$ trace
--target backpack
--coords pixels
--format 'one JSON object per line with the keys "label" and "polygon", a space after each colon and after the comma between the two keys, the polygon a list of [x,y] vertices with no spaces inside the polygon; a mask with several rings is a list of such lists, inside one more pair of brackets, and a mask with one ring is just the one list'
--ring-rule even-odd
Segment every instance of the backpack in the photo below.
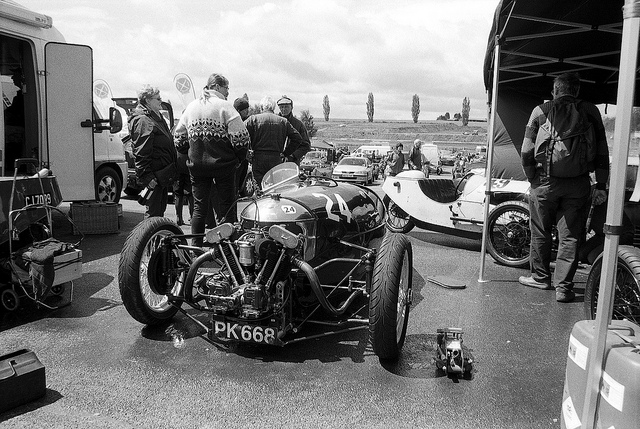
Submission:
{"label": "backpack", "polygon": [[543,166],[544,171],[548,176],[568,178],[581,176],[595,170],[596,146],[595,132],[593,126],[585,114],[579,109],[580,99],[570,102],[564,102],[552,101],[550,110],[547,114],[545,123],[539,128],[535,143],[535,159],[538,164]]}

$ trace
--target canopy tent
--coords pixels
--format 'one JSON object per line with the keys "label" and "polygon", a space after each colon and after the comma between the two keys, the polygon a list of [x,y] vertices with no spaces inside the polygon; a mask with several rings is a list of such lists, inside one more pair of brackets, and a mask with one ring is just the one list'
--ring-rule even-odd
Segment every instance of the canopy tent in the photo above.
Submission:
{"label": "canopy tent", "polygon": [[334,146],[330,143],[329,143],[325,140],[312,140],[311,143],[311,147],[314,149],[334,150]]}
{"label": "canopy tent", "polygon": [[492,29],[490,33],[484,65],[484,82],[489,94],[490,103],[493,86],[496,44],[500,45],[498,84],[498,97],[494,136],[494,160],[493,177],[526,180],[520,166],[519,156],[525,127],[532,109],[546,99],[550,99],[553,79],[563,72],[578,72],[581,77],[581,89],[579,97],[597,104],[615,104],[619,78],[620,50],[622,35],[622,12],[623,0],[538,0],[534,1],[512,0],[501,0],[497,6]]}
{"label": "canopy tent", "polygon": [[[607,233],[604,247],[593,343],[589,353],[588,375],[580,426],[584,428],[593,428],[596,424],[595,418],[605,355],[607,328],[612,314],[618,248],[624,200],[626,164],[629,152],[632,112],[637,96],[637,64],[640,30],[640,0],[536,0],[501,0],[498,4],[489,40],[484,68],[485,87],[489,90],[491,107],[488,162],[486,167],[492,174],[515,178],[520,170],[519,155],[524,131],[530,110],[545,99],[549,99],[553,78],[563,72],[578,72],[581,76],[580,98],[599,104],[606,103],[616,104],[617,108],[605,229]],[[484,226],[480,282],[484,268],[484,255],[487,231]],[[492,167],[494,147],[497,168]],[[488,180],[486,193],[490,192],[491,181]],[[504,163],[508,159],[511,165]]]}

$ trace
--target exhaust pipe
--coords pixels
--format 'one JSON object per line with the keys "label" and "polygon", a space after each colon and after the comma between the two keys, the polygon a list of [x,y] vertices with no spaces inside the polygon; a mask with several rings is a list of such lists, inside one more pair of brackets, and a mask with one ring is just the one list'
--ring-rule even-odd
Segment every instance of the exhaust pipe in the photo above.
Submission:
{"label": "exhaust pipe", "polygon": [[344,303],[339,308],[335,308],[328,300],[322,288],[318,277],[314,269],[309,264],[302,260],[293,256],[292,261],[294,265],[305,273],[310,282],[313,291],[322,307],[326,310],[335,315],[342,315],[355,299],[362,295],[362,290],[354,290]]}

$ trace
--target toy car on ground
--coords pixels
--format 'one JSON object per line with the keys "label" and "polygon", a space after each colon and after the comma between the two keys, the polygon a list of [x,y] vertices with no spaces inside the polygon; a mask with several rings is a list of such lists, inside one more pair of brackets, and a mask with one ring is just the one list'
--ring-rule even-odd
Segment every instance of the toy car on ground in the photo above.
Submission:
{"label": "toy car on ground", "polygon": [[[185,235],[173,221],[165,218],[149,218],[138,225],[128,237],[121,253],[118,280],[123,303],[132,317],[144,324],[153,325],[168,321],[179,311],[203,327],[213,342],[243,342],[282,346],[319,335],[302,336],[303,327],[311,324],[327,329],[326,335],[368,328],[374,352],[382,359],[395,359],[404,343],[412,294],[412,249],[410,241],[402,234],[385,233],[385,208],[378,196],[366,188],[322,178],[301,178],[295,163],[284,163],[274,168],[263,178],[261,196],[244,200],[239,222],[222,224],[206,233],[205,247],[190,246],[186,241],[194,235]],[[183,304],[210,316],[205,324],[183,308]]]}
{"label": "toy car on ground", "polygon": [[462,337],[463,331],[459,328],[442,328],[437,330],[437,335],[436,364],[437,368],[451,377],[458,376],[462,376],[469,379],[472,369],[472,361],[469,357],[465,357],[464,351],[462,347]]}

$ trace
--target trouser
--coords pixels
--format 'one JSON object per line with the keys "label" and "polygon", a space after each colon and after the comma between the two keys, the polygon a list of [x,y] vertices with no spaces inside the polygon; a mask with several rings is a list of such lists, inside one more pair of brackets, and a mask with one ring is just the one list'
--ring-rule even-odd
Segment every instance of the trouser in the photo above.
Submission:
{"label": "trouser", "polygon": [[586,213],[590,191],[590,181],[587,175],[571,178],[543,177],[538,176],[531,182],[530,201],[530,223],[531,231],[530,262],[532,277],[537,281],[551,283],[550,265],[552,245],[552,228],[556,224],[558,236],[558,247],[553,282],[557,291],[570,291],[573,287],[573,279],[578,263],[578,247],[584,232]]}
{"label": "trouser", "polygon": [[156,185],[156,187],[147,202],[146,206],[146,210],[144,216],[145,219],[151,217],[163,217],[168,203],[168,188],[159,186],[161,185]]}
{"label": "trouser", "polygon": [[262,180],[265,174],[272,168],[280,164],[283,161],[279,152],[273,152],[255,151],[253,156],[252,165],[252,170],[254,178],[261,189]]}
{"label": "trouser", "polygon": [[[214,178],[210,177],[197,177],[191,176],[192,186],[192,191],[194,202],[194,210],[191,225],[191,230],[192,234],[201,234],[205,232],[205,223],[210,206],[210,198],[212,187],[217,191],[218,199],[216,206],[220,212],[218,215],[222,223],[228,222],[235,223],[237,220],[237,209],[235,205],[236,197],[235,176],[232,171],[229,175]],[[197,246],[202,246],[202,238],[194,238],[193,244]]]}

